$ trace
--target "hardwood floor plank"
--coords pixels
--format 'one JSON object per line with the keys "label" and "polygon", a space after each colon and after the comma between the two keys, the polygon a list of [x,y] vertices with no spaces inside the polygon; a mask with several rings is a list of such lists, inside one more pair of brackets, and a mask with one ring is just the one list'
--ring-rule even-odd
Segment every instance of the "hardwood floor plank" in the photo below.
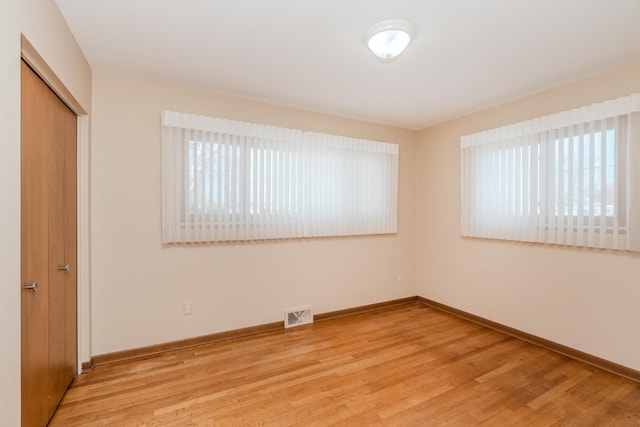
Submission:
{"label": "hardwood floor plank", "polygon": [[548,403],[558,399],[561,394],[566,393],[568,389],[590,377],[593,373],[586,369],[573,376],[569,377],[564,381],[554,387],[527,404],[533,409],[537,409]]}
{"label": "hardwood floor plank", "polygon": [[413,303],[320,322],[306,326],[164,353],[147,359],[96,366],[93,372],[76,378],[49,425],[64,427],[110,425],[124,426],[353,425],[381,426],[442,425],[470,426],[483,425],[637,425],[640,420],[640,384],[418,303]]}

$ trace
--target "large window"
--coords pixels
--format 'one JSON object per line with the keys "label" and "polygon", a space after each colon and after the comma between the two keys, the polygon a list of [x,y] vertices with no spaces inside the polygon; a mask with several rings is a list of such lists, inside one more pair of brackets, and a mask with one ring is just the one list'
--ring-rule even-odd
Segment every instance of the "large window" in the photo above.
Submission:
{"label": "large window", "polygon": [[163,242],[182,242],[231,241],[304,237],[396,233],[398,145],[350,138],[171,112],[162,112],[163,173]]}
{"label": "large window", "polygon": [[635,207],[640,202],[638,166],[640,146],[640,96],[635,95],[467,136],[461,138],[461,185],[462,235],[467,236],[617,249],[640,250],[640,228],[636,219],[640,213]]}

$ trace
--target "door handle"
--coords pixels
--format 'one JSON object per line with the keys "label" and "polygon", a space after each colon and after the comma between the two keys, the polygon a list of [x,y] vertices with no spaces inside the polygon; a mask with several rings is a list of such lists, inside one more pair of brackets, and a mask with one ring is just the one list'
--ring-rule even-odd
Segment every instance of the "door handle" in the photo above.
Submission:
{"label": "door handle", "polygon": [[38,284],[37,282],[33,282],[33,283],[29,285],[25,285],[24,288],[26,290],[30,290],[34,292],[37,292],[38,288]]}
{"label": "door handle", "polygon": [[60,266],[59,265],[58,270],[63,271],[69,272],[70,267],[69,264],[65,264],[64,266]]}

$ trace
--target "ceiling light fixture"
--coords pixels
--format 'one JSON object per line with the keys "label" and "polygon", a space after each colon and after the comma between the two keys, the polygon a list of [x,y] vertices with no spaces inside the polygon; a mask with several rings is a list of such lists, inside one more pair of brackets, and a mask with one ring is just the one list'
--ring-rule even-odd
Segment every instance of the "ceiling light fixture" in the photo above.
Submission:
{"label": "ceiling light fixture", "polygon": [[377,58],[387,63],[391,62],[406,49],[412,38],[415,32],[414,26],[407,21],[396,19],[380,21],[367,29],[366,36],[367,46]]}

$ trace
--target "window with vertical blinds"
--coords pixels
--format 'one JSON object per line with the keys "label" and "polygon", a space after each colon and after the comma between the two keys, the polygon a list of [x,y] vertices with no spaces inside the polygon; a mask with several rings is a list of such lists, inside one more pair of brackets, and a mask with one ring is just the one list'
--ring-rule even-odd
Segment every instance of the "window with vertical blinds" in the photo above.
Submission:
{"label": "window with vertical blinds", "polygon": [[162,116],[163,182],[163,243],[257,240],[308,237],[395,233],[397,229],[397,196],[398,146],[394,144],[322,134],[208,117],[165,111]]}
{"label": "window with vertical blinds", "polygon": [[466,136],[461,138],[461,231],[463,236],[502,239],[579,246],[640,251],[640,175],[638,171],[640,163],[640,94],[634,95]]}

